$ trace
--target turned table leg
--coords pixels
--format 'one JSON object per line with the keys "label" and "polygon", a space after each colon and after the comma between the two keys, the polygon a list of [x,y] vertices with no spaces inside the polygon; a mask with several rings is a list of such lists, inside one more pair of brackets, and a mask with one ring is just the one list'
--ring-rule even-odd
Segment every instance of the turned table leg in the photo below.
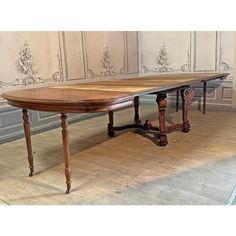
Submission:
{"label": "turned table leg", "polygon": [[159,127],[160,133],[158,137],[158,145],[160,146],[164,146],[168,144],[166,133],[165,120],[165,113],[167,105],[167,95],[164,93],[158,93],[157,96],[156,101],[158,105],[159,111]]}
{"label": "turned table leg", "polygon": [[28,111],[27,109],[23,109],[22,111],[23,115],[23,122],[25,137],[27,147],[28,159],[30,172],[29,175],[31,177],[33,175],[34,171],[33,159],[32,148],[31,140],[30,125]]}
{"label": "turned table leg", "polygon": [[141,122],[141,120],[139,118],[139,96],[136,96],[134,99],[134,109],[135,113],[134,118],[135,124],[140,124]]}
{"label": "turned table leg", "polygon": [[109,121],[107,129],[107,133],[109,137],[114,137],[115,133],[113,126],[114,121],[113,116],[113,111],[108,111]]}
{"label": "turned table leg", "polygon": [[65,169],[65,173],[67,188],[66,192],[67,194],[70,192],[71,186],[71,170],[69,157],[70,153],[69,148],[69,134],[67,120],[67,115],[64,113],[62,113],[60,118],[61,118],[62,137],[63,145],[64,155]]}
{"label": "turned table leg", "polygon": [[182,114],[183,126],[182,131],[185,132],[189,132],[190,130],[190,123],[188,119],[188,110],[190,103],[190,102],[194,95],[194,90],[191,87],[181,90],[182,106]]}

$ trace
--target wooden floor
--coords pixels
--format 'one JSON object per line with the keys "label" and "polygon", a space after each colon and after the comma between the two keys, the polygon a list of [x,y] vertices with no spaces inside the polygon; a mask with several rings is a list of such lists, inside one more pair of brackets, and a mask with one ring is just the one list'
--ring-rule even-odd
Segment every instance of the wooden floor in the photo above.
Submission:
{"label": "wooden floor", "polygon": [[[34,177],[28,177],[28,164],[26,158],[25,140],[23,139],[8,143],[0,146],[0,204],[172,204],[226,204],[235,187],[236,181],[236,113],[231,112],[207,111],[205,117],[200,111],[190,110],[190,119],[193,128],[190,133],[175,132],[168,135],[169,144],[165,147],[158,147],[153,140],[153,134],[147,134],[133,131],[123,132],[113,138],[109,138],[106,134],[107,116],[102,116],[77,123],[69,126],[72,167],[72,191],[70,195],[65,194],[66,187],[65,182],[60,129],[56,129],[36,135],[32,137],[36,173]],[[115,122],[122,125],[133,120],[133,109],[127,109],[115,113]],[[143,121],[147,118],[156,119],[156,105],[141,105],[141,114]],[[170,123],[180,120],[181,112],[176,113],[172,111],[167,115]]]}

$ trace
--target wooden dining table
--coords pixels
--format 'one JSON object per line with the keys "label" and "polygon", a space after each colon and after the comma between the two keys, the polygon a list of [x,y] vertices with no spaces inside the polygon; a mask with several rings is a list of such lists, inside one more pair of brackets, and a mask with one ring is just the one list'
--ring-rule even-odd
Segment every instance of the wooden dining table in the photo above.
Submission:
{"label": "wooden dining table", "polygon": [[[185,132],[189,132],[190,128],[190,123],[188,119],[188,110],[190,102],[194,95],[193,86],[203,83],[203,107],[204,113],[206,108],[206,89],[208,81],[219,79],[225,79],[229,73],[214,72],[210,73],[200,73],[194,72],[192,73],[164,73],[158,74],[137,76],[126,78],[112,78],[99,81],[79,82],[72,84],[66,84],[43,87],[9,91],[0,95],[7,100],[8,104],[22,109],[23,117],[23,125],[27,147],[29,167],[30,171],[29,176],[33,176],[34,172],[34,167],[31,141],[30,124],[28,110],[31,110],[60,113],[61,124],[64,155],[66,184],[67,186],[66,193],[69,193],[71,189],[71,168],[70,159],[69,136],[67,117],[67,113],[91,113],[108,112],[109,120],[107,132],[110,137],[114,136],[116,131],[127,129],[136,128],[147,130],[153,130],[156,134],[158,146],[164,146],[168,144],[167,137],[167,133],[179,130]],[[149,120],[142,123],[139,116],[139,97],[148,94],[155,94],[159,112],[157,115],[159,122],[159,126],[155,128]],[[167,93],[177,92],[177,102],[180,93],[182,101],[182,123],[166,126],[165,121],[165,114],[167,106]],[[113,117],[113,112],[118,109],[128,107],[134,104],[134,123],[119,127],[114,126]]]}

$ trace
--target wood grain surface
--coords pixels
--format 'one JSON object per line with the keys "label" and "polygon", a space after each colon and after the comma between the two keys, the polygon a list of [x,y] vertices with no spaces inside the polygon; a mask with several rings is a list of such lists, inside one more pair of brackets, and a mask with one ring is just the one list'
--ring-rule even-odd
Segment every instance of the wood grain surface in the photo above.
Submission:
{"label": "wood grain surface", "polygon": [[112,79],[101,81],[95,81],[86,83],[66,84],[58,86],[53,86],[20,90],[7,92],[1,95],[6,99],[10,105],[23,108],[43,111],[64,112],[95,112],[112,110],[132,104],[134,97],[155,92],[167,91],[175,89],[176,90],[184,86],[192,85],[215,79],[223,79],[229,74],[225,73],[186,73],[176,74],[171,73],[167,74],[161,74],[119,79]]}

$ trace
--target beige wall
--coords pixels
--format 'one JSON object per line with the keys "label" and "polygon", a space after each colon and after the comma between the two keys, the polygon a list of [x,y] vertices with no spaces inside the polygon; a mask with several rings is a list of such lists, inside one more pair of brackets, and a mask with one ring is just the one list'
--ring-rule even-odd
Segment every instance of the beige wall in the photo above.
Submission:
{"label": "beige wall", "polygon": [[53,81],[62,81],[62,72],[61,57],[59,35],[57,32],[0,32],[0,50],[1,54],[0,67],[0,95],[3,91],[37,85],[47,84]]}
{"label": "beige wall", "polygon": [[[1,54],[0,67],[0,94],[5,91],[14,89],[34,87],[54,83],[60,83],[68,81],[75,81],[81,79],[88,79],[99,78],[105,76],[117,76],[129,74],[146,73],[178,72],[199,71],[213,71],[217,70],[230,72],[233,75],[234,59],[234,32],[193,32],[187,31],[179,32],[130,32],[116,31],[102,32],[0,32],[0,50]],[[210,101],[228,104],[232,103],[232,86],[233,76],[228,77],[228,81],[221,85],[213,95],[209,94]],[[1,105],[6,103],[1,99]]]}
{"label": "beige wall", "polygon": [[[2,55],[0,62],[0,94],[8,90],[27,88],[70,81],[75,81],[81,79],[89,79],[98,78],[106,76],[119,76],[129,74],[138,74],[138,36],[137,32],[124,32],[120,31],[98,32],[80,32],[0,32],[0,51]],[[0,104],[4,105],[5,101],[2,99]]]}
{"label": "beige wall", "polygon": [[155,73],[166,72],[186,72],[191,70],[190,65],[191,67],[191,36],[191,32],[140,32],[141,57],[141,69],[140,67],[142,73],[151,72]]}
{"label": "beige wall", "polygon": [[[190,32],[186,31],[182,32],[178,31],[178,32],[139,32],[140,50],[141,54],[140,57],[140,72],[144,74],[149,73],[176,72],[189,72],[194,71],[198,72],[211,71],[221,71],[228,72],[231,74],[225,82],[221,83],[216,82],[208,84],[208,93],[207,95],[208,99],[207,103],[216,106],[232,107],[232,93],[234,68],[234,32],[217,32],[213,31],[195,32]],[[196,95],[196,102],[201,103],[202,92],[201,85],[195,89]]]}
{"label": "beige wall", "polygon": [[[199,71],[226,71],[233,72],[234,56],[234,32],[217,32],[213,31],[197,32],[180,31],[174,32],[140,32],[139,34],[141,50],[141,73],[150,72],[176,72]],[[160,64],[162,60],[164,64]],[[232,80],[232,77],[228,78]]]}

